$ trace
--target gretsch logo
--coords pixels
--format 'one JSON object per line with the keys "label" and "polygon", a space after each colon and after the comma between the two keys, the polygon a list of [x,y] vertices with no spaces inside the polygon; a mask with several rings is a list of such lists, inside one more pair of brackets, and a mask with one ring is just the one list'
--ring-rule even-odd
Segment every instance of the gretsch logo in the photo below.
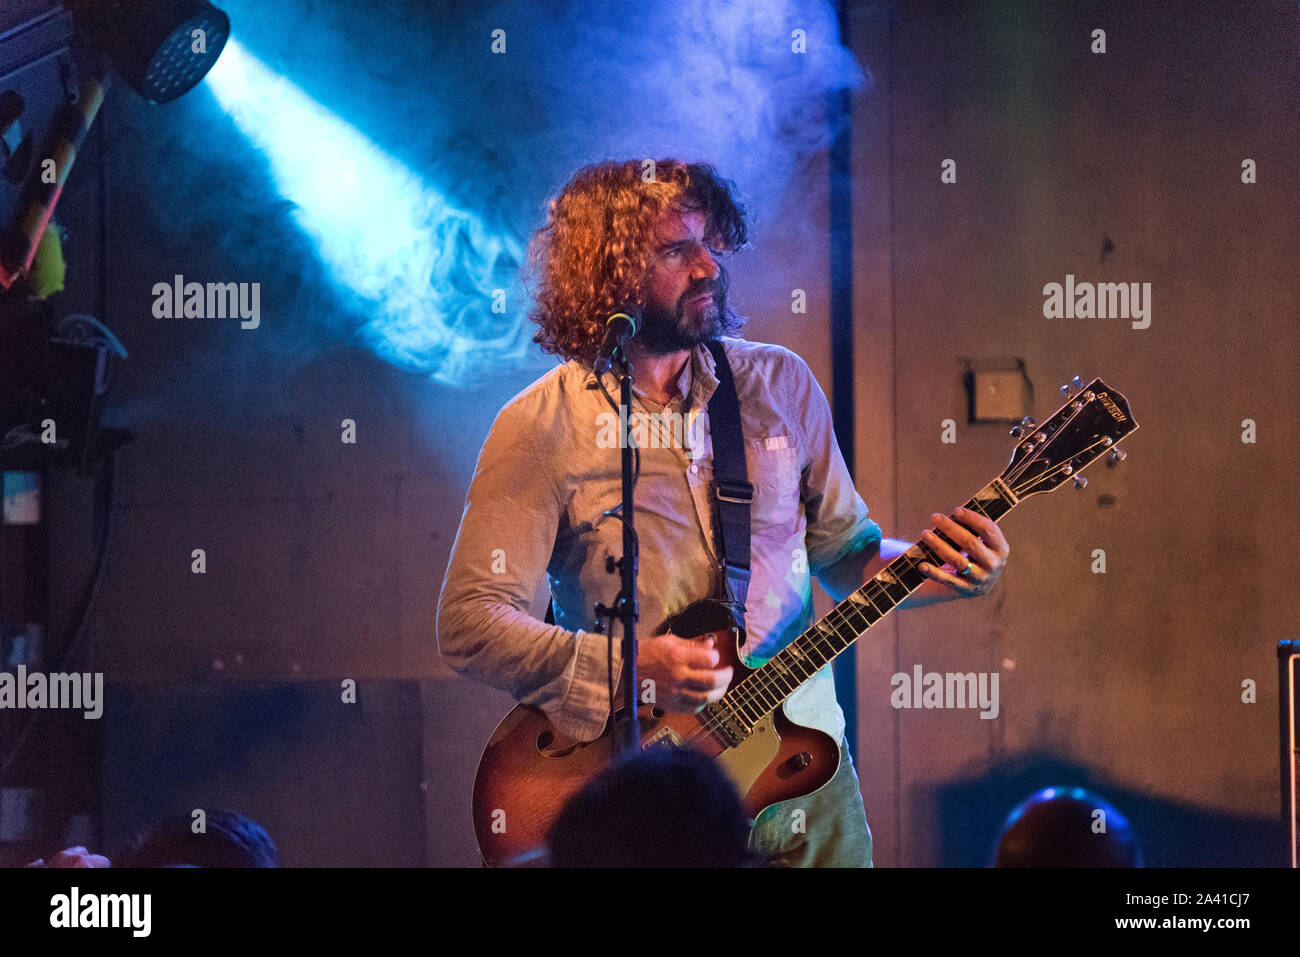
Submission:
{"label": "gretsch logo", "polygon": [[1109,396],[1106,392],[1099,392],[1098,397],[1116,422],[1126,422],[1127,418]]}

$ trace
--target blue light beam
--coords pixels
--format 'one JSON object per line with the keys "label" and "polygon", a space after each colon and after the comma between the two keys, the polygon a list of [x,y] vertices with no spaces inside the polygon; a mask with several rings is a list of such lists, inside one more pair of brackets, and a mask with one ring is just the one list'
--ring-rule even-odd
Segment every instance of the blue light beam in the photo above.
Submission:
{"label": "blue light beam", "polygon": [[527,344],[521,305],[510,306],[508,293],[523,260],[523,249],[516,237],[490,229],[477,214],[453,207],[442,193],[286,79],[270,70],[231,38],[206,80],[223,109],[266,158],[279,193],[295,204],[295,221],[313,240],[334,277],[355,296],[368,320],[356,331],[360,341],[378,356],[405,371],[423,373],[449,385],[466,385],[486,363],[522,358]]}

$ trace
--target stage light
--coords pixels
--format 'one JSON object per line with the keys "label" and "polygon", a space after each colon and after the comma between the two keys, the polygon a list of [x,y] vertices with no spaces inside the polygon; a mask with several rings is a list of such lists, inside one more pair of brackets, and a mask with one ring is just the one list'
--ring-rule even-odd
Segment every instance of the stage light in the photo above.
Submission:
{"label": "stage light", "polygon": [[294,220],[315,243],[319,254],[340,286],[355,295],[368,320],[358,331],[359,340],[378,356],[405,371],[429,375],[448,384],[463,385],[490,361],[522,357],[528,341],[519,303],[507,303],[503,292],[515,281],[524,252],[518,239],[507,231],[492,228],[476,213],[459,208],[421,176],[232,40],[206,84],[246,138],[264,154],[278,193],[294,203]]}
{"label": "stage light", "polygon": [[200,82],[218,60],[230,33],[230,22],[227,14],[204,0],[71,0],[68,5],[107,52],[117,73],[135,90],[151,102],[164,103],[179,98]]}
{"label": "stage light", "polygon": [[[47,3],[48,9],[17,11],[22,18],[15,23],[10,13],[0,18],[0,76],[12,84],[11,66],[29,69],[44,62],[44,69],[57,75],[62,94],[58,115],[48,130],[43,156],[55,165],[56,179],[36,175],[30,139],[22,134],[22,124],[30,125],[36,114],[26,112],[25,99],[16,89],[0,90],[0,170],[6,180],[22,184],[22,195],[11,213],[7,195],[0,193],[5,218],[0,223],[0,289],[9,289],[29,268],[85,136],[94,121],[109,81],[108,62],[116,73],[148,100],[159,103],[175,100],[194,87],[217,62],[229,36],[230,24],[228,16],[205,0],[68,0],[61,7]],[[72,22],[83,35],[94,62],[80,79],[67,53]]]}

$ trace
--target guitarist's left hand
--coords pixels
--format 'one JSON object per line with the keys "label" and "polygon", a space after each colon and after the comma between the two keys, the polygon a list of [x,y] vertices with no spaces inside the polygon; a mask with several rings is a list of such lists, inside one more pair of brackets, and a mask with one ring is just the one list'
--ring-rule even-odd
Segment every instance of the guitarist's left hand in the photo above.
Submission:
{"label": "guitarist's left hand", "polygon": [[937,529],[960,546],[961,551],[954,549],[927,529],[921,537],[925,544],[948,563],[942,569],[924,561],[918,567],[930,580],[915,592],[931,591],[933,599],[980,596],[992,589],[1003,569],[1009,555],[1009,546],[996,522],[976,512],[957,507],[953,518],[937,513],[931,516]]}

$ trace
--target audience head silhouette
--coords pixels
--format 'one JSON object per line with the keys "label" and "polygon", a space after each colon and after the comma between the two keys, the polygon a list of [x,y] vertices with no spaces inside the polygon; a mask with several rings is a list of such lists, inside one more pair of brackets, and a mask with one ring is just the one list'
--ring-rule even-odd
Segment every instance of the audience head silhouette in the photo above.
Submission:
{"label": "audience head silhouette", "polygon": [[1011,812],[1003,826],[994,862],[994,867],[1142,867],[1142,855],[1137,836],[1126,818],[1104,798],[1080,788],[1049,787],[1039,791],[1024,800]]}
{"label": "audience head silhouette", "polygon": [[548,839],[552,865],[560,867],[732,867],[750,864],[747,848],[750,825],[735,787],[713,760],[688,748],[655,747],[617,762],[590,781],[570,799],[553,824]]}
{"label": "audience head silhouette", "polygon": [[205,811],[204,830],[200,833],[194,833],[195,820],[191,812],[180,814],[160,820],[124,855],[121,865],[132,867],[269,868],[279,867],[277,848],[263,827],[240,813],[222,810]]}

